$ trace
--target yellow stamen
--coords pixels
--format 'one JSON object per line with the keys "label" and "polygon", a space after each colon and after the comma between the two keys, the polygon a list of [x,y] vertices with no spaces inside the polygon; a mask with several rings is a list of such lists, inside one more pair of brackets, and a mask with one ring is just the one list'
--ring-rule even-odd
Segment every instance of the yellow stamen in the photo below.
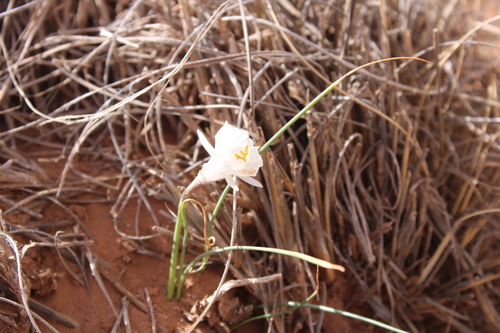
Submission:
{"label": "yellow stamen", "polygon": [[246,162],[246,159],[249,153],[248,154],[248,149],[249,149],[247,145],[245,148],[245,151],[241,151],[240,149],[239,154],[240,152],[241,156],[237,154],[234,154],[234,156],[238,159],[240,159]]}

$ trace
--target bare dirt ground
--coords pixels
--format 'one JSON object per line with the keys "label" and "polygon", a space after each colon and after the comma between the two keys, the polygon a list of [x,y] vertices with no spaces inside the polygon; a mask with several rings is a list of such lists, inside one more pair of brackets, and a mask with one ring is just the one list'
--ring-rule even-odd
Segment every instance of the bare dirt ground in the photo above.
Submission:
{"label": "bare dirt ground", "polygon": [[[239,106],[242,92],[235,87],[246,85],[244,33],[232,20],[238,14],[236,6],[214,25],[216,34],[207,36],[187,64],[163,92],[158,86],[126,107],[112,121],[96,124],[69,164],[71,152],[90,122],[50,121],[32,111],[26,100],[47,115],[62,105],[83,98],[65,109],[68,116],[92,115],[100,106],[119,102],[144,86],[144,82],[122,86],[119,80],[158,71],[146,81],[151,85],[171,69],[167,61],[179,62],[182,41],[201,32],[194,27],[208,20],[222,1],[208,4],[183,1],[69,1],[65,4],[43,0],[22,11],[1,16],[3,48],[0,123],[0,208],[3,212],[0,266],[0,291],[5,299],[0,305],[0,332],[30,332],[34,329],[23,308],[12,238],[22,252],[22,278],[31,309],[60,332],[185,332],[203,309],[204,300],[218,287],[226,257],[213,257],[206,271],[188,276],[180,302],[165,298],[172,237],[154,229],[155,225],[173,231],[178,193],[193,179],[205,154],[197,142],[196,129],[201,128],[212,135],[224,120],[236,123],[237,116],[230,107],[216,110],[215,104]],[[416,65],[398,78],[390,64],[373,72],[402,82],[397,88],[364,76],[354,77],[342,87],[356,99],[356,103],[339,93],[324,103],[294,127],[269,153],[261,175],[266,192],[242,185],[240,218],[244,243],[298,248],[346,266],[347,272],[333,276],[321,271],[321,293],[313,302],[363,315],[415,332],[495,332],[499,328],[499,224],[497,208],[499,201],[498,127],[457,122],[457,116],[498,117],[498,59],[499,49],[483,46],[452,58],[453,69],[460,73],[458,89],[452,71],[441,75],[448,92],[441,96],[446,121],[439,127],[439,117],[422,112],[436,108],[437,93],[427,79],[432,75]],[[304,38],[357,65],[383,57],[411,55],[432,44],[432,22],[442,27],[441,42],[457,39],[468,31],[459,21],[431,15],[427,21],[396,6],[379,9],[380,3],[355,3],[352,12],[345,2],[315,3],[307,9],[303,1],[279,1],[274,4],[284,28],[292,30],[303,23]],[[254,76],[262,69],[269,70],[254,87],[254,100],[266,100],[256,111],[245,110],[245,121],[263,142],[325,86],[293,52],[276,27],[270,30],[271,14],[264,1],[247,4],[249,15],[269,21],[252,21],[250,40],[259,57],[254,64]],[[234,262],[229,279],[250,277],[242,261],[250,264],[258,277],[280,272],[284,279],[256,288],[239,288],[225,294],[193,332],[223,332],[260,311],[252,307],[281,299],[304,300],[313,289],[312,266],[272,256],[245,254]],[[299,309],[271,320],[259,320],[238,328],[235,332],[352,332],[380,332],[376,326],[335,314]],[[463,17],[469,30],[473,21],[481,22],[500,13],[500,4],[493,0],[464,3],[451,17]],[[344,64],[327,67],[323,52],[309,47],[300,50],[323,75],[336,79],[347,70]],[[131,25],[113,47],[98,38],[101,26],[114,30],[126,14]],[[218,184],[193,195],[210,212],[223,186]],[[227,243],[230,227],[229,198],[218,225],[220,247]],[[498,21],[479,32],[475,40],[499,45]],[[405,128],[405,133],[367,111],[374,104]],[[155,43],[142,29],[158,29],[165,39],[140,52],[133,45]],[[407,14],[420,38],[394,23]],[[187,263],[202,251],[199,238],[192,237]],[[337,188],[326,180],[340,164],[339,181]],[[159,95],[168,107],[145,111]],[[456,220],[482,210],[481,216],[456,226]],[[283,232],[275,223],[281,212],[289,223]],[[266,95],[289,72],[293,80]],[[402,89],[402,85],[429,91],[429,95]],[[356,205],[350,203],[349,183],[355,188]],[[325,12],[337,18],[336,25],[324,19]],[[359,212],[359,231],[351,219]],[[51,329],[36,320],[42,333]],[[193,235],[201,229],[193,221]],[[369,29],[387,33],[380,37]],[[337,134],[327,128],[342,127]],[[301,221],[300,232],[291,231]],[[272,185],[280,193],[273,198]],[[344,162],[332,156],[347,156]],[[9,10],[20,5],[11,1]],[[10,77],[17,76],[18,87]]]}

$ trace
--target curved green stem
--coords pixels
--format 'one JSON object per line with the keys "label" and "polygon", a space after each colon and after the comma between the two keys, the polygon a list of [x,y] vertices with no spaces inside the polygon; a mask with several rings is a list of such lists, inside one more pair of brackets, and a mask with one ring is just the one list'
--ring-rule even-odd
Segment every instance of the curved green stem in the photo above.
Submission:
{"label": "curved green stem", "polygon": [[398,333],[409,333],[408,331],[402,330],[380,322],[366,317],[349,312],[335,309],[327,306],[307,303],[296,302],[290,301],[291,302],[278,303],[275,305],[282,306],[295,306],[299,305],[305,307],[327,312],[341,315],[347,317],[363,321],[382,328]]}
{"label": "curved green stem", "polygon": [[253,246],[248,246],[238,245],[236,246],[230,246],[209,251],[201,254],[194,259],[184,270],[179,277],[177,285],[178,286],[176,295],[176,299],[179,300],[181,296],[182,287],[184,283],[185,279],[187,275],[193,268],[196,263],[204,258],[204,257],[219,253],[236,250],[258,251],[265,252],[275,253],[294,257],[325,268],[330,269],[334,269],[344,271],[343,267],[331,263],[305,254],[293,251],[280,249],[263,247]]}
{"label": "curved green stem", "polygon": [[[275,313],[264,314],[250,318],[240,323],[233,327],[231,327],[231,331],[248,323],[255,320],[269,318],[289,313],[301,307],[311,300],[317,293],[316,289],[307,299],[302,302],[301,302],[289,309]],[[281,305],[279,305],[284,303],[278,303],[277,306],[288,306],[288,304]],[[255,306],[254,309],[257,309],[264,306],[260,305],[259,306]],[[274,305],[268,305],[271,307]]]}

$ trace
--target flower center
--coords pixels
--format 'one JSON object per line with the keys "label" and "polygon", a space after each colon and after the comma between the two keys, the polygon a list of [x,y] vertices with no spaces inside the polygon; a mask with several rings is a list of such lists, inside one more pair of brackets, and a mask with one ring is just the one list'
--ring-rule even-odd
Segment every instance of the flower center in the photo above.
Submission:
{"label": "flower center", "polygon": [[249,147],[247,144],[244,151],[240,150],[239,153],[240,154],[234,154],[237,160],[240,159],[244,161],[245,162],[247,161],[247,157],[249,153],[248,152]]}

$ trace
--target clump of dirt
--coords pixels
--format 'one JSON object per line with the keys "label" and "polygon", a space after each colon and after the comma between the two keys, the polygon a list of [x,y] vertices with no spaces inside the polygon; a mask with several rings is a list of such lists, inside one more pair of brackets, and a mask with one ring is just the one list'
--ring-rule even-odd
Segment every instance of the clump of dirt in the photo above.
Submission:
{"label": "clump of dirt", "polygon": [[49,268],[43,267],[43,252],[41,251],[31,250],[33,251],[28,251],[27,255],[23,257],[22,264],[24,274],[28,282],[28,288],[30,289],[30,293],[33,297],[38,298],[44,297],[51,294],[57,289],[57,281],[62,279],[65,275],[62,273],[55,273]]}

